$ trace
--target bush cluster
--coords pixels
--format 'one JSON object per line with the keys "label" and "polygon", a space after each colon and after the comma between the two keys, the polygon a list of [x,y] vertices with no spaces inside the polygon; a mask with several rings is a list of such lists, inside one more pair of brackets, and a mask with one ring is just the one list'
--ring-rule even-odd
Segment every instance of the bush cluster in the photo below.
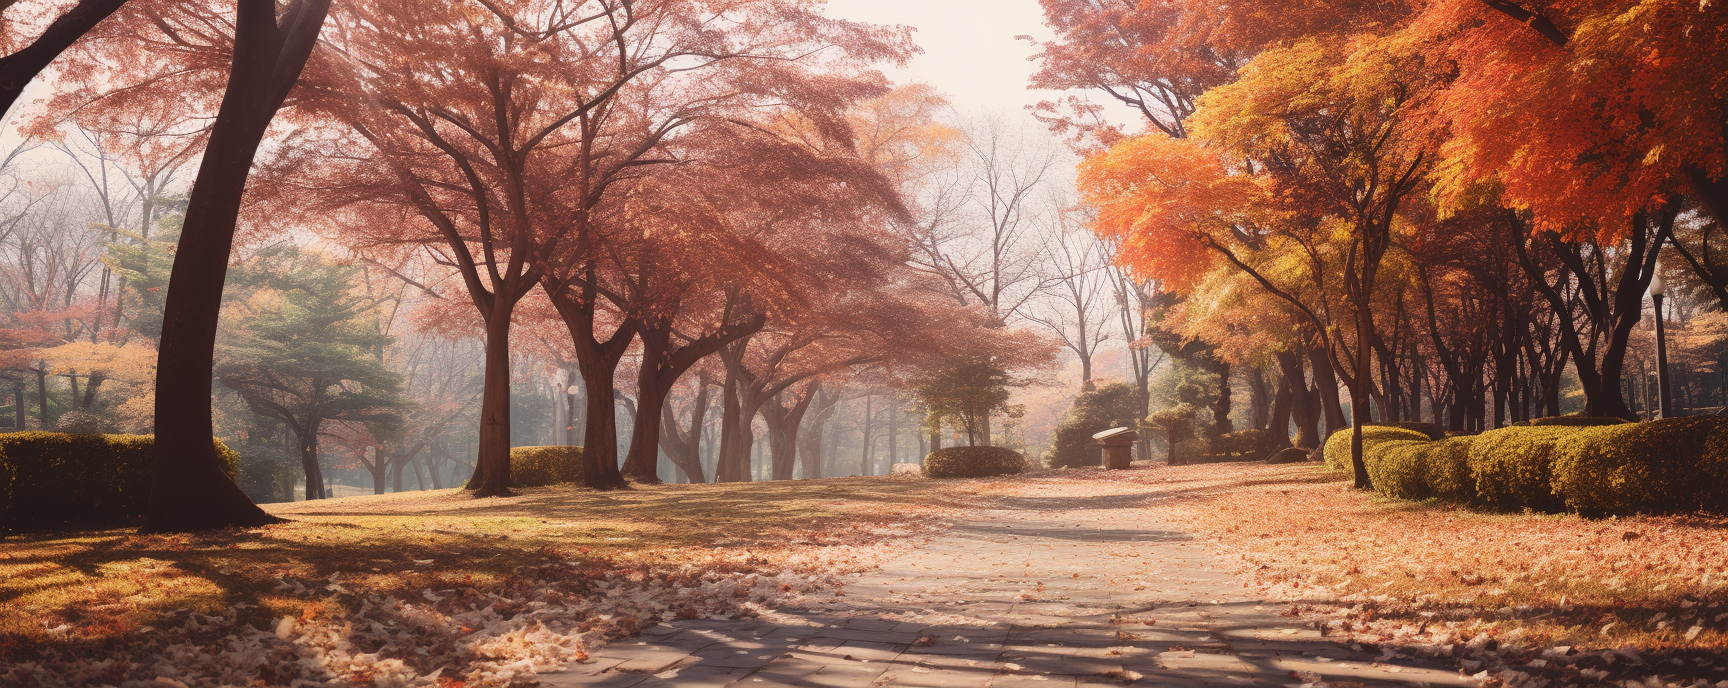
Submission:
{"label": "bush cluster", "polygon": [[924,475],[931,478],[969,478],[1021,473],[1026,469],[1026,461],[1020,453],[1007,448],[984,446],[954,447],[939,449],[926,456],[923,465]]}
{"label": "bush cluster", "polygon": [[583,448],[578,446],[523,446],[511,448],[510,456],[510,479],[515,486],[536,487],[562,483],[579,483],[583,481]]}
{"label": "bush cluster", "polygon": [[[1366,464],[1374,453],[1374,447],[1383,442],[1396,441],[1430,441],[1431,437],[1421,432],[1397,427],[1380,425],[1364,425],[1362,429],[1363,433],[1364,459]],[[1327,467],[1340,472],[1351,472],[1351,456],[1352,430],[1347,428],[1333,434],[1324,444],[1323,453],[1323,461]]]}
{"label": "bush cluster", "polygon": [[1139,428],[1140,403],[1133,387],[1122,383],[1110,383],[1080,393],[1054,430],[1051,447],[1044,457],[1044,464],[1052,468],[1102,465],[1102,453],[1099,445],[1092,438],[1092,434],[1116,427]]}
{"label": "bush cluster", "polygon": [[[142,517],[147,507],[154,463],[153,436],[82,434],[47,432],[0,433],[0,530],[36,530],[57,527],[99,525],[127,522]],[[239,456],[219,440],[212,440],[229,476],[234,477]]]}
{"label": "bush cluster", "polygon": [[[1594,515],[1676,512],[1728,508],[1728,417],[1699,417],[1628,423],[1574,417],[1570,420],[1496,429],[1476,435],[1433,439],[1405,429],[1365,427],[1364,461],[1377,490],[1394,497],[1409,499],[1441,498],[1495,510],[1573,511]],[[1349,470],[1349,431],[1340,431],[1327,440],[1326,466],[1345,473]]]}
{"label": "bush cluster", "polygon": [[1213,445],[1213,455],[1225,457],[1257,457],[1275,450],[1274,438],[1270,432],[1257,429],[1246,429],[1220,435]]}

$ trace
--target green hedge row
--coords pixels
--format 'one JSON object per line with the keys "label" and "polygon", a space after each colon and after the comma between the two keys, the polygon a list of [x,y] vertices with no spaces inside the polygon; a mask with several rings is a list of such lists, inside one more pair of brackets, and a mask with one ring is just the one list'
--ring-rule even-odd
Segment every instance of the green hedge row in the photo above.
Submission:
{"label": "green hedge row", "polygon": [[[0,434],[0,530],[35,530],[56,527],[105,524],[135,520],[143,515],[147,506],[154,462],[153,435],[89,435],[46,432],[17,432]],[[230,477],[235,475],[239,456],[217,439],[215,447]]]}
{"label": "green hedge row", "polygon": [[932,478],[969,478],[1022,473],[1026,468],[1026,461],[1021,454],[1010,449],[986,446],[954,447],[939,449],[926,455],[922,469],[926,476]]}
{"label": "green hedge row", "polygon": [[525,446],[512,448],[510,455],[510,480],[515,486],[534,487],[563,483],[580,483],[584,480],[583,463],[583,448],[578,446]]}
{"label": "green hedge row", "polygon": [[[1596,419],[1503,428],[1475,435],[1434,440],[1394,428],[1365,427],[1364,461],[1377,490],[1390,496],[1407,499],[1441,498],[1499,510],[1571,511],[1599,515],[1728,509],[1728,417],[1693,417],[1638,423],[1609,423]],[[1340,431],[1327,440],[1326,466],[1343,473],[1349,471],[1350,431]]]}

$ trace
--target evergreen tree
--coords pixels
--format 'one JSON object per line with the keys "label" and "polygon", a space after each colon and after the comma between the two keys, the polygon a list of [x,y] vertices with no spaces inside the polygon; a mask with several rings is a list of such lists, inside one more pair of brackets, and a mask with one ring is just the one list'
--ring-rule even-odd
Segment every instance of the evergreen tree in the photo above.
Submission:
{"label": "evergreen tree", "polygon": [[235,392],[254,413],[283,422],[296,438],[302,470],[306,478],[306,499],[327,498],[318,458],[318,436],[323,422],[331,420],[368,423],[390,432],[399,425],[403,405],[401,376],[385,367],[381,352],[393,339],[379,330],[376,306],[360,287],[360,270],[290,244],[263,249],[249,262],[232,270],[231,278],[241,298],[232,304],[234,324],[219,341],[216,375],[221,385]]}
{"label": "evergreen tree", "polygon": [[1082,391],[1065,414],[1055,430],[1051,448],[1044,459],[1047,466],[1056,467],[1095,466],[1103,464],[1100,446],[1091,438],[1094,433],[1116,427],[1140,428],[1140,402],[1135,389],[1129,385],[1117,382]]}

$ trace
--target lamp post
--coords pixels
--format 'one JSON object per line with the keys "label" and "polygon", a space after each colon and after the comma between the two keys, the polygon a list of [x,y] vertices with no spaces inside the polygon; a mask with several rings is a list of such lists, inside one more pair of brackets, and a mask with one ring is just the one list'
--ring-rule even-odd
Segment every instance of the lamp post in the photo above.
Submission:
{"label": "lamp post", "polygon": [[1657,369],[1660,417],[1665,418],[1673,417],[1666,349],[1665,328],[1662,308],[1665,291],[1665,285],[1659,273],[1652,280],[1649,290],[1654,305],[1657,346]]}

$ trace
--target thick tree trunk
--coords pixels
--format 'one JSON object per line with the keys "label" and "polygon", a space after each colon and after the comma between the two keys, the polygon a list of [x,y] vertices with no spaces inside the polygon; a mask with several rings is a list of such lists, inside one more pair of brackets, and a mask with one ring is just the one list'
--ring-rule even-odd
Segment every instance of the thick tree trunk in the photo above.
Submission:
{"label": "thick tree trunk", "polygon": [[322,478],[318,454],[318,431],[321,424],[320,419],[312,418],[302,427],[298,435],[298,448],[305,480],[305,499],[310,501],[329,497]]}
{"label": "thick tree trunk", "polygon": [[501,295],[494,298],[492,310],[486,318],[483,386],[475,470],[465,488],[474,491],[476,497],[510,496],[509,455],[511,449],[509,328],[514,303]]}
{"label": "thick tree trunk", "polygon": [[[729,320],[715,331],[682,346],[672,345],[672,326],[670,320],[645,320],[639,323],[638,335],[643,343],[638,385],[639,389],[638,412],[633,420],[631,444],[622,473],[629,479],[647,483],[658,483],[657,469],[664,400],[682,375],[702,359],[733,343],[760,331],[767,321],[764,316],[751,316],[736,320]],[[729,306],[727,316],[733,315]]]}
{"label": "thick tree trunk", "polygon": [[1292,446],[1289,431],[1292,404],[1294,396],[1287,381],[1280,376],[1277,380],[1277,387],[1267,428],[1271,435],[1273,448],[1280,449]]}
{"label": "thick tree trunk", "polygon": [[644,349],[643,360],[638,377],[637,411],[633,419],[631,441],[621,473],[627,480],[647,484],[658,484],[662,482],[658,474],[658,460],[665,398],[668,391],[658,383],[657,366],[649,366],[650,352]]}
{"label": "thick tree trunk", "polygon": [[1348,423],[1342,410],[1338,383],[1330,358],[1324,349],[1315,348],[1309,351],[1308,356],[1313,374],[1315,387],[1320,399],[1324,418],[1324,439],[1329,438],[1335,433],[1348,427]]}
{"label": "thick tree trunk", "polygon": [[616,403],[614,389],[615,359],[610,365],[603,361],[581,363],[580,368],[586,392],[585,397],[584,449],[583,453],[585,484],[594,489],[618,489],[626,486],[618,465]]}
{"label": "thick tree trunk", "polygon": [[751,480],[748,463],[749,441],[739,435],[747,437],[751,434],[749,419],[745,417],[740,423],[741,406],[738,394],[738,382],[736,373],[728,365],[728,371],[722,386],[722,403],[721,432],[715,467],[716,482],[746,482]]}
{"label": "thick tree trunk", "polygon": [[295,0],[278,21],[274,0],[238,0],[233,59],[228,82],[188,204],[167,292],[159,348],[155,405],[155,460],[149,505],[141,531],[172,532],[265,524],[279,521],[254,505],[220,466],[212,441],[211,390],[214,344],[224,282],[239,209],[253,158],[273,116],[297,80],[328,12],[329,0]]}
{"label": "thick tree trunk", "polygon": [[1250,426],[1256,430],[1266,430],[1271,420],[1275,392],[1269,385],[1262,369],[1258,366],[1251,366],[1248,372],[1248,384],[1250,391]]}
{"label": "thick tree trunk", "polygon": [[[382,447],[373,447],[374,457],[370,463],[365,463],[366,468],[372,479],[375,496],[387,493],[387,479],[388,467],[390,462]],[[364,456],[361,461],[364,463]]]}
{"label": "thick tree trunk", "polygon": [[597,340],[595,333],[597,300],[596,277],[591,269],[579,287],[549,275],[542,278],[542,286],[570,332],[585,392],[583,444],[584,484],[592,489],[609,490],[629,487],[619,468],[615,402],[615,376],[618,363],[635,337],[635,323],[629,319],[622,323],[606,341]]}
{"label": "thick tree trunk", "polygon": [[1290,389],[1290,417],[1296,426],[1297,433],[1294,446],[1310,449],[1318,447],[1323,438],[1318,437],[1318,424],[1321,413],[1320,393],[1308,386],[1301,359],[1294,350],[1287,350],[1276,353],[1282,375],[1283,385]]}

